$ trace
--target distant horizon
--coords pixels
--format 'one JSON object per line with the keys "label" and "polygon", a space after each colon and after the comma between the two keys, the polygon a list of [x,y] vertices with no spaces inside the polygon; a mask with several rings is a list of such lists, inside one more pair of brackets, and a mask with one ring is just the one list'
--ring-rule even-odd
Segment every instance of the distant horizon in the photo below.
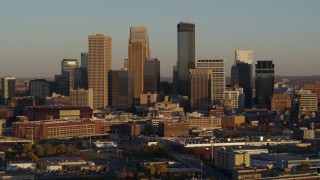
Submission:
{"label": "distant horizon", "polygon": [[228,1],[218,1],[206,0],[199,2],[188,0],[150,2],[146,0],[136,1],[98,1],[94,3],[82,0],[58,1],[40,1],[32,0],[19,2],[6,1],[1,4],[0,11],[0,19],[2,23],[0,50],[0,77],[6,76],[25,77],[52,77],[60,73],[60,63],[62,59],[80,59],[81,52],[88,52],[88,35],[104,34],[112,37],[113,47],[112,69],[117,70],[123,66],[123,59],[128,59],[128,42],[130,26],[147,26],[150,45],[151,56],[159,59],[161,66],[161,76],[166,77],[172,77],[172,66],[176,64],[177,58],[177,23],[182,22],[190,22],[195,24],[196,59],[226,59],[226,74],[230,77],[230,70],[234,60],[234,50],[239,49],[246,49],[253,50],[254,65],[259,60],[273,60],[275,67],[275,76],[311,76],[318,73],[320,50],[320,24],[316,21],[320,15],[320,1],[312,0],[307,1],[291,0],[285,0],[255,1],[251,0],[239,1],[234,0]]}

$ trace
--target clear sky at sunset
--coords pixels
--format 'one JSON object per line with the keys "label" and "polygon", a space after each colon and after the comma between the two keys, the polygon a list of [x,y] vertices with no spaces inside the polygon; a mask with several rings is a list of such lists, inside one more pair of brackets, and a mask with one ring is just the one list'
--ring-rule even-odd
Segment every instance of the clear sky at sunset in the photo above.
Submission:
{"label": "clear sky at sunset", "polygon": [[60,73],[60,61],[65,58],[76,58],[80,61],[80,52],[88,52],[88,35],[101,34],[112,36],[113,40],[113,69],[120,69],[128,53],[128,42],[130,25],[143,25],[148,28],[151,56],[159,59],[161,63],[161,76],[172,76],[172,67],[177,61],[177,24],[181,21],[188,21],[194,23],[196,27],[196,59],[224,58],[227,63],[227,76],[230,76],[230,69],[233,62],[235,49],[252,49],[254,53],[254,60],[273,60],[276,67],[276,75],[319,75],[320,59],[320,0],[267,0],[263,1],[251,0],[225,0],[221,1],[205,0],[163,0],[159,1],[145,0],[121,0],[107,1],[97,0],[93,1],[73,0],[54,0],[50,1],[36,0],[20,1],[14,0],[0,1],[0,77],[8,75],[19,77],[50,77]]}

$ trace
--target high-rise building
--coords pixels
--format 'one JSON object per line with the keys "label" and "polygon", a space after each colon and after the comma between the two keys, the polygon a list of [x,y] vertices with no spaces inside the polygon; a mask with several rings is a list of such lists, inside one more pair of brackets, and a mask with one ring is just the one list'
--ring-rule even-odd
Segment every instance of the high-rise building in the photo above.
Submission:
{"label": "high-rise building", "polygon": [[70,74],[62,74],[60,75],[55,75],[55,86],[56,84],[55,92],[62,95],[67,96],[71,95],[70,94],[70,89],[73,89],[74,81],[73,74],[70,78]]}
{"label": "high-rise building", "polygon": [[76,59],[63,59],[61,62],[61,74],[69,74],[73,73],[74,69],[79,67],[79,61]]}
{"label": "high-rise building", "polygon": [[133,83],[134,75],[133,71],[129,70],[111,70],[113,71],[109,71],[109,76],[110,94],[111,98],[109,99],[111,100],[110,104],[114,107],[118,109],[127,110],[131,109],[133,103],[134,95],[134,85]]}
{"label": "high-rise building", "polygon": [[126,70],[130,69],[129,68],[128,59],[124,59],[123,62],[123,68]]}
{"label": "high-rise building", "polygon": [[75,90],[71,89],[73,90],[70,91],[71,103],[73,106],[88,106],[93,109],[93,90],[90,88],[86,90],[87,89],[83,89],[79,88]]}
{"label": "high-rise building", "polygon": [[203,69],[198,68],[194,69],[190,69],[191,81],[191,110],[194,111],[208,111],[210,107],[211,101],[211,85],[212,71],[209,69]]}
{"label": "high-rise building", "polygon": [[93,88],[93,106],[95,109],[104,107],[108,106],[108,72],[112,67],[112,37],[101,34],[93,35],[88,37],[89,45],[89,51],[88,78],[89,88]]}
{"label": "high-rise building", "polygon": [[50,92],[51,88],[50,87],[50,83],[46,81],[48,80],[42,79],[37,79],[33,80],[30,80],[29,83],[29,95],[32,96],[36,98],[42,98],[47,96],[51,96],[52,92]]}
{"label": "high-rise building", "polygon": [[148,93],[149,92],[157,94],[160,90],[160,61],[156,58],[147,58],[144,65],[144,93]]}
{"label": "high-rise building", "polygon": [[197,63],[197,68],[205,69],[209,69],[211,72],[211,97],[211,103],[216,104],[216,103],[220,104],[224,99],[224,93],[226,85],[225,68],[225,60],[223,59],[208,59],[204,60],[198,60]]}
{"label": "high-rise building", "polygon": [[272,61],[270,60],[265,60],[263,61],[257,61],[257,63],[255,66],[255,74],[256,74],[255,78],[256,96],[257,104],[263,107],[267,107],[270,108],[271,106],[271,99],[273,95],[274,91],[274,65]]}
{"label": "high-rise building", "polygon": [[4,104],[8,104],[9,100],[11,100],[15,95],[15,85],[16,81],[15,77],[10,76],[6,76],[1,79],[1,86],[2,84],[1,95],[2,101],[0,101]]}
{"label": "high-rise building", "polygon": [[[238,83],[240,87],[244,88],[245,100],[245,107],[247,108],[251,108],[252,106],[252,95],[253,97],[252,88],[252,71],[253,55],[253,51],[251,50],[236,50],[235,53],[235,63],[236,67],[233,67],[232,77],[231,78],[234,83]],[[231,84],[234,85],[236,84]]]}
{"label": "high-rise building", "polygon": [[173,77],[172,90],[172,94],[176,94],[174,95],[178,94],[178,72],[177,67],[175,64],[173,67]]}
{"label": "high-rise building", "polygon": [[177,60],[178,84],[178,93],[181,95],[186,96],[190,96],[190,87],[189,70],[195,68],[195,25],[191,23],[180,22],[177,26],[177,32],[178,36],[177,41],[178,41],[177,46],[177,53],[178,51]]}
{"label": "high-rise building", "polygon": [[307,83],[303,85],[303,89],[307,90],[311,90],[311,92],[316,93],[318,98],[318,102],[320,102],[320,81],[317,81],[313,83]]}
{"label": "high-rise building", "polygon": [[83,52],[82,54],[81,52],[81,67],[86,69],[87,70],[88,70],[89,56],[87,52]]}
{"label": "high-rise building", "polygon": [[245,99],[245,107],[247,108],[251,108],[252,106],[252,93],[253,95],[252,88],[252,75],[251,77],[252,64],[244,63],[245,62],[236,61],[235,65],[236,67],[237,68],[233,67],[233,70],[238,72],[233,72],[232,75],[237,75],[230,78],[234,80],[233,81],[238,83],[239,87],[242,87],[244,91]]}
{"label": "high-rise building", "polygon": [[244,103],[243,88],[239,88],[238,86],[238,88],[227,90],[224,93],[224,105],[231,108],[233,112],[242,112],[244,109]]}
{"label": "high-rise building", "polygon": [[88,74],[87,69],[83,67],[78,67],[80,68],[75,68],[73,74],[74,83],[73,87],[74,89],[81,88],[88,89]]}
{"label": "high-rise building", "polygon": [[316,93],[312,93],[311,90],[301,90],[300,93],[300,102],[299,113],[301,114],[308,115],[310,114],[318,111],[317,96],[317,94]]}
{"label": "high-rise building", "polygon": [[128,64],[129,70],[132,70],[134,74],[134,98],[136,99],[140,99],[140,95],[143,91],[144,79],[143,81],[144,72],[143,74],[144,69],[144,65],[146,58],[149,58],[149,41],[148,37],[147,28],[144,26],[132,26],[130,29],[130,36],[128,46]]}
{"label": "high-rise building", "polygon": [[252,64],[253,62],[253,51],[251,50],[236,50],[235,53],[235,60],[239,60],[240,61],[248,64]]}
{"label": "high-rise building", "polygon": [[271,110],[274,111],[281,111],[290,110],[291,108],[291,99],[290,94],[273,94],[273,96],[271,102]]}
{"label": "high-rise building", "polygon": [[233,65],[231,68],[231,86],[232,88],[236,86],[236,84],[240,85],[239,84],[238,80],[239,82],[238,71],[237,66],[238,65],[234,64]]}

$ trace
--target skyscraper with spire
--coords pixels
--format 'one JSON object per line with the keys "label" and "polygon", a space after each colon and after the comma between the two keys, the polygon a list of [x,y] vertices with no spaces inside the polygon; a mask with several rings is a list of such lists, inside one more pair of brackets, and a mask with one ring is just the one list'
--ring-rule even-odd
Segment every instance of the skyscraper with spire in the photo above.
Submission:
{"label": "skyscraper with spire", "polygon": [[177,77],[178,83],[177,82],[178,87],[178,94],[185,96],[190,96],[190,87],[189,70],[195,68],[195,25],[191,23],[180,22],[177,26],[177,52],[178,50],[177,59],[177,71],[178,79]]}
{"label": "skyscraper with spire", "polygon": [[144,74],[144,64],[147,58],[149,58],[149,41],[148,37],[147,28],[144,26],[131,26],[130,31],[130,35],[128,45],[128,68],[133,71],[134,79],[134,98],[139,100],[140,96],[140,95],[143,91],[144,87],[144,78],[143,80]]}

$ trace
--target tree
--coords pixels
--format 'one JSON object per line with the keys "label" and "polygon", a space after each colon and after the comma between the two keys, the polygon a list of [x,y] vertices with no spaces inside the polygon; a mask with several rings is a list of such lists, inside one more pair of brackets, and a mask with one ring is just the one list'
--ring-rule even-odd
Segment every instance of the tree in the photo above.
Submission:
{"label": "tree", "polygon": [[31,143],[27,143],[24,145],[23,152],[28,153],[28,152],[32,151],[32,144]]}
{"label": "tree", "polygon": [[27,154],[26,156],[26,153],[21,153],[20,156],[22,158],[26,158]]}
{"label": "tree", "polygon": [[311,164],[307,161],[301,161],[301,163],[302,164],[298,165],[298,169],[307,170],[305,169],[310,169]]}
{"label": "tree", "polygon": [[16,159],[20,158],[20,156],[21,155],[17,154],[15,156]]}

